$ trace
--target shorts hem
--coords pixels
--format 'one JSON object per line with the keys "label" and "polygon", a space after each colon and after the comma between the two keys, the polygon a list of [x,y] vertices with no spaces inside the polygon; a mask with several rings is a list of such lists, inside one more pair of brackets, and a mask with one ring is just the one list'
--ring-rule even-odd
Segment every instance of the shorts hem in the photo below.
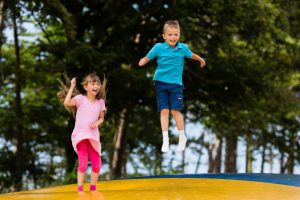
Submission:
{"label": "shorts hem", "polygon": [[173,110],[180,111],[184,108],[170,108],[170,110]]}
{"label": "shorts hem", "polygon": [[163,109],[167,109],[170,110],[170,108],[166,107],[161,107],[163,108],[159,108],[158,107],[157,112],[161,112]]}

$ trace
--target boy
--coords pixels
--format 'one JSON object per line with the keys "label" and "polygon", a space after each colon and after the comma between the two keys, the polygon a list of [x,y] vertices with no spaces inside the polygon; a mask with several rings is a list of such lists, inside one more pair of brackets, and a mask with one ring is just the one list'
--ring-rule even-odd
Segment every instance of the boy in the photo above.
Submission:
{"label": "boy", "polygon": [[178,42],[180,38],[180,27],[178,21],[168,21],[164,24],[162,37],[166,42],[155,44],[148,54],[139,61],[139,66],[142,66],[146,64],[151,60],[157,57],[157,61],[158,65],[155,72],[154,77],[157,99],[157,108],[160,113],[160,119],[163,137],[163,144],[161,150],[163,152],[168,152],[169,148],[168,125],[169,127],[169,115],[170,109],[172,115],[175,120],[179,133],[179,140],[177,148],[178,153],[184,151],[187,139],[186,139],[184,131],[184,121],[180,112],[183,106],[183,97],[182,76],[184,64],[184,58],[190,58],[199,61],[201,67],[204,67],[206,63],[199,55],[193,53],[186,44]]}

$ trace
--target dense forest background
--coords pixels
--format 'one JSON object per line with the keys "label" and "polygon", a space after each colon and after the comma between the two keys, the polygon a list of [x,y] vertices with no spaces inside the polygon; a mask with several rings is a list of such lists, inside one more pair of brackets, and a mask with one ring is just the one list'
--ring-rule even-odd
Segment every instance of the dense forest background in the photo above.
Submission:
{"label": "dense forest background", "polygon": [[[104,0],[0,0],[0,193],[76,182],[77,157],[72,148],[70,137],[74,122],[72,115],[67,112],[56,96],[59,86],[58,80],[63,78],[63,73],[81,80],[84,75],[95,71],[103,80],[104,75],[108,80],[108,90],[106,104],[108,109],[104,125],[101,129],[101,137],[103,153],[101,179],[147,175],[187,173],[196,173],[202,168],[206,168],[208,173],[264,172],[293,174],[300,165],[300,117],[299,97],[300,84],[300,1],[296,0],[136,0],[121,1]],[[198,62],[186,60],[183,78],[185,87],[185,106],[183,112],[187,125],[194,125],[194,134],[187,133],[189,139],[187,149],[182,155],[174,152],[164,156],[161,152],[161,135],[159,115],[156,111],[155,95],[152,78],[156,64],[154,60],[145,67],[137,67],[138,60],[146,54],[155,43],[163,41],[161,35],[164,22],[170,19],[180,20],[181,28],[181,41],[187,43],[193,51],[206,59],[207,66],[201,70]],[[171,144],[177,145],[177,134],[175,129],[171,129]],[[238,170],[237,162],[241,154],[244,168]],[[195,171],[184,170],[193,165]],[[278,166],[278,171],[274,166],[276,162]]]}

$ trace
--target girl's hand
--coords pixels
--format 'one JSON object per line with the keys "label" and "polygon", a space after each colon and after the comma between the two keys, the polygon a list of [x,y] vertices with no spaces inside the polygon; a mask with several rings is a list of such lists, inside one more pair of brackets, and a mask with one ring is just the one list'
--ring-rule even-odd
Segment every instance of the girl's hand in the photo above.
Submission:
{"label": "girl's hand", "polygon": [[90,128],[93,129],[98,128],[96,127],[101,127],[101,126],[103,122],[103,120],[99,120],[97,121],[92,124],[91,124]]}
{"label": "girl's hand", "polygon": [[71,87],[75,87],[76,85],[76,77],[74,77],[73,79],[72,77],[71,83]]}

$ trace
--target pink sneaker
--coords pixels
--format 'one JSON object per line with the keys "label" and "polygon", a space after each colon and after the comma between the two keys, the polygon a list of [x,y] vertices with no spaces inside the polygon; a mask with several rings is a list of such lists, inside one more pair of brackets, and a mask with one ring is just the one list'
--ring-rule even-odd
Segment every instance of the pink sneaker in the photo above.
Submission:
{"label": "pink sneaker", "polygon": [[96,191],[96,185],[90,185],[90,191]]}
{"label": "pink sneaker", "polygon": [[77,189],[78,192],[83,192],[83,186],[78,186]]}

